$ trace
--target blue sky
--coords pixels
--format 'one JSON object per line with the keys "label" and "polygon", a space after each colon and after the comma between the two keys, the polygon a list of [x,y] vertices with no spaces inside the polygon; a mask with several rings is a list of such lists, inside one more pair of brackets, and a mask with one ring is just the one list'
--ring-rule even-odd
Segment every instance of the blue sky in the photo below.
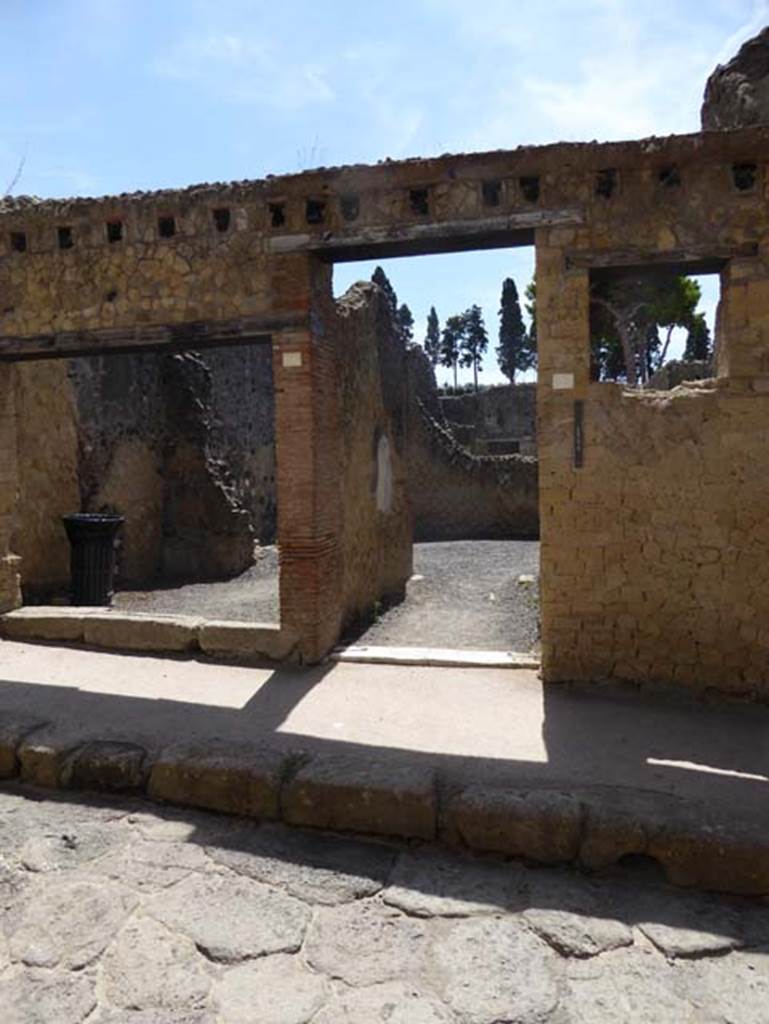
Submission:
{"label": "blue sky", "polygon": [[[22,156],[26,163],[15,191],[46,196],[101,194],[261,176],[325,165],[568,140],[615,139],[697,130],[702,89],[708,72],[769,20],[769,0],[486,0],[481,4],[463,0],[286,0],[282,3],[231,0],[0,0],[0,81],[6,101],[0,109],[0,185],[10,181]],[[532,271],[529,250],[502,251],[391,261],[385,267],[399,295],[415,312],[419,337],[431,302],[442,318],[479,302],[494,333],[501,279],[512,274],[522,290]],[[347,264],[335,272],[336,291],[371,271],[367,264]],[[490,356],[483,380],[499,380]],[[715,301],[711,284],[706,305]]]}

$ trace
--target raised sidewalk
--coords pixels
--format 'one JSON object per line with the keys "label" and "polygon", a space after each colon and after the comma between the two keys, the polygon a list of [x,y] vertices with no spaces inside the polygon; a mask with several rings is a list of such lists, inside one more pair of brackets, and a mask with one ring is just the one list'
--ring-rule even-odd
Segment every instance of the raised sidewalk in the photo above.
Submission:
{"label": "raised sidewalk", "polygon": [[143,791],[155,799],[317,828],[433,840],[545,862],[573,861],[598,869],[631,854],[658,859],[673,882],[733,892],[769,894],[769,708],[749,704],[697,702],[684,696],[617,688],[543,687],[533,670],[332,663],[310,669],[237,667],[181,657],[141,656],[4,641],[0,643],[0,779],[18,777],[40,786]]}

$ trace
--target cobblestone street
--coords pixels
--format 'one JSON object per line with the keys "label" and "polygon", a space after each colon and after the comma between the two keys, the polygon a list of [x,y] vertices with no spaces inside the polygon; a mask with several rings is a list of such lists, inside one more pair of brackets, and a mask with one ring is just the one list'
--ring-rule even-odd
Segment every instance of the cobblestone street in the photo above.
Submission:
{"label": "cobblestone street", "polygon": [[439,850],[335,838],[132,801],[104,801],[72,795],[53,800],[31,790],[13,789],[0,793],[0,1018],[4,1024],[346,1024],[599,1024],[603,1022],[765,1024],[769,1002],[769,910],[760,905],[667,888],[641,865],[593,880],[574,872],[462,857]]}

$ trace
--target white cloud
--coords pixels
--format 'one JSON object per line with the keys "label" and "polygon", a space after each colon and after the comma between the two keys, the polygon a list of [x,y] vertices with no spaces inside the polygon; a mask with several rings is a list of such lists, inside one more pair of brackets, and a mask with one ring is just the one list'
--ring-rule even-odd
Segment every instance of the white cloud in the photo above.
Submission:
{"label": "white cloud", "polygon": [[158,76],[181,82],[193,83],[230,102],[297,110],[306,106],[332,101],[335,94],[327,79],[326,69],[318,62],[293,62],[273,44],[262,40],[224,33],[185,38],[165,56],[154,61],[153,69]]}

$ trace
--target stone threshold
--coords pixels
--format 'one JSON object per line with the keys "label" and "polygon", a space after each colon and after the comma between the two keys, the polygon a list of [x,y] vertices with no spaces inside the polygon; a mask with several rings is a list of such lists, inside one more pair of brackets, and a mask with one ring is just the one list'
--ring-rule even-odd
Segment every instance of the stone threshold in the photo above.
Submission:
{"label": "stone threshold", "polygon": [[517,652],[489,650],[361,645],[350,645],[336,648],[329,657],[333,661],[369,664],[388,664],[433,667],[504,668],[539,670],[540,660],[537,655],[530,652]]}
{"label": "stone threshold", "polygon": [[651,857],[661,865],[670,883],[744,895],[769,895],[769,832],[754,816],[715,810],[710,804],[661,793],[614,786],[570,787],[567,781],[561,784],[490,783],[468,771],[451,773],[421,752],[395,758],[381,752],[308,752],[297,745],[273,746],[213,739],[184,744],[171,736],[165,741],[79,735],[17,712],[0,712],[0,780],[16,780],[46,788],[132,793],[170,804],[341,833],[439,842],[454,848],[520,858],[544,864],[574,864],[590,870],[602,870],[630,855]]}
{"label": "stone threshold", "polygon": [[248,663],[263,660],[285,661],[295,656],[298,638],[290,631],[271,623],[252,623],[179,615],[154,615],[110,609],[58,606],[28,606],[3,614],[0,618],[0,638],[19,641],[80,644],[110,650],[156,653],[200,653],[221,659]]}

